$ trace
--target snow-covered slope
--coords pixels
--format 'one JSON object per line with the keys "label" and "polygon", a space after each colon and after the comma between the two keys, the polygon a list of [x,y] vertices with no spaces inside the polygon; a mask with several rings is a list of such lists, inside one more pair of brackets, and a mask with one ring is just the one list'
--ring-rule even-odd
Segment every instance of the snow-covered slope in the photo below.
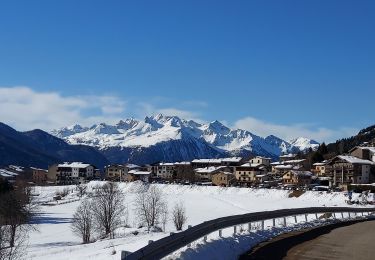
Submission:
{"label": "snow-covered slope", "polygon": [[[107,239],[100,239],[93,243],[82,245],[79,237],[75,236],[70,227],[73,215],[79,205],[80,201],[64,204],[60,203],[54,206],[41,206],[39,215],[33,221],[38,224],[35,229],[30,232],[29,246],[25,253],[25,259],[40,260],[79,260],[83,259],[98,260],[119,260],[121,250],[133,252],[146,245],[149,240],[157,240],[176,231],[169,216],[166,226],[166,232],[148,232],[143,228],[139,228],[139,219],[135,211],[134,203],[143,184],[139,182],[119,183],[120,188],[126,194],[124,204],[127,205],[128,213],[123,215],[123,221],[129,225],[125,228],[120,228],[115,232],[116,238],[111,240]],[[286,190],[241,188],[233,187],[220,187],[184,185],[150,184],[162,190],[170,212],[175,204],[181,202],[185,204],[187,219],[184,229],[189,225],[196,225],[216,218],[245,213],[265,211],[287,208],[347,206],[345,194],[340,192],[331,193],[308,191],[297,198],[289,198],[290,191]],[[56,193],[68,188],[73,191],[64,200],[78,199],[74,186],[36,186],[35,191],[37,200],[44,202],[51,200]],[[237,259],[224,255],[214,258],[201,253],[199,258],[192,252],[194,256],[187,259]],[[233,237],[233,228],[223,229],[223,239]],[[93,188],[104,183],[98,182],[89,182],[87,191],[92,192]],[[209,236],[207,243],[199,240],[202,245],[209,246],[210,239],[220,239],[212,236],[219,234],[216,232]],[[272,220],[264,222],[267,229],[274,231]],[[249,250],[252,243],[250,238],[243,251]],[[298,216],[298,222],[305,222],[305,216]],[[287,223],[294,224],[295,219],[292,217],[287,219]],[[178,259],[181,255],[173,255],[168,259]],[[189,251],[196,250],[194,243]],[[360,194],[353,194],[355,201]],[[308,220],[312,220],[316,216],[310,215]],[[235,249],[226,247],[226,251],[232,251]],[[281,221],[276,221],[277,226],[281,226]],[[112,255],[115,249],[118,254]],[[93,237],[97,237],[96,233]]]}
{"label": "snow-covered slope", "polygon": [[191,120],[185,120],[175,116],[166,116],[159,114],[158,115],[147,117],[142,121],[137,120],[133,118],[122,120],[115,125],[109,125],[102,123],[88,127],[84,127],[77,125],[56,130],[51,133],[56,136],[62,138],[71,144],[83,144],[93,146],[99,149],[113,162],[122,162],[125,160],[140,163],[159,161],[168,161],[187,160],[196,158],[226,156],[231,154],[247,156],[248,154],[267,156],[275,158],[282,153],[299,151],[300,147],[307,150],[309,141],[314,146],[316,142],[302,137],[296,140],[305,140],[305,143],[301,141],[295,143],[301,146],[295,146],[281,139],[274,136],[263,138],[245,130],[237,129],[231,129],[218,121],[214,121],[208,124],[201,124]]}
{"label": "snow-covered slope", "polygon": [[318,148],[319,147],[319,143],[313,140],[301,137],[294,139],[289,142],[291,145],[297,148],[301,151],[305,151],[311,148],[314,150]]}

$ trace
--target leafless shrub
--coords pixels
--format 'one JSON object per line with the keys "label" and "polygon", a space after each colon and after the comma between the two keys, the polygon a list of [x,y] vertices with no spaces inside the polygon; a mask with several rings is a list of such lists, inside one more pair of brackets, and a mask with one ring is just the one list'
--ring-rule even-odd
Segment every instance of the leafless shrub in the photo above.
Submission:
{"label": "leafless shrub", "polygon": [[166,205],[163,194],[161,189],[155,186],[149,186],[148,188],[146,187],[139,192],[138,193],[135,202],[136,213],[142,224],[146,224],[148,229],[155,226],[159,224],[160,219],[162,215],[163,209],[165,209]]}
{"label": "leafless shrub", "polygon": [[183,226],[186,222],[187,221],[186,210],[184,204],[181,202],[177,203],[176,203],[173,209],[172,214],[172,219],[177,231],[182,230]]}
{"label": "leafless shrub", "polygon": [[83,200],[77,209],[73,216],[73,221],[71,227],[72,231],[78,236],[82,238],[82,242],[85,244],[90,243],[91,239],[94,229],[94,219],[92,209],[92,204],[93,203],[88,200]]}

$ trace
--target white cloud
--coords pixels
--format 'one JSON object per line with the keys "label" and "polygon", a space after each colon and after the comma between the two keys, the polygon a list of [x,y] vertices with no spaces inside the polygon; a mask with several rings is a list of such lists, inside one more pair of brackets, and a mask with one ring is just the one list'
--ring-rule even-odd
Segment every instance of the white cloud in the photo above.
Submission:
{"label": "white cloud", "polygon": [[0,121],[10,125],[18,130],[30,130],[36,128],[40,128],[44,130],[51,130],[55,128],[69,125],[77,123],[88,125],[102,121],[111,122],[119,121],[119,115],[124,112],[126,103],[119,98],[112,96],[64,96],[56,92],[37,92],[28,87],[20,87],[0,87]]}
{"label": "white cloud", "polygon": [[[36,91],[28,87],[0,87],[0,121],[10,125],[18,130],[28,130],[39,128],[47,131],[61,127],[79,123],[86,126],[102,122],[112,124],[124,118],[125,109],[127,106],[127,102],[120,98],[112,95],[84,96],[65,96],[57,92],[42,92]],[[350,136],[357,133],[359,130],[352,128],[343,128],[331,129],[304,124],[283,125],[264,121],[251,117],[246,117],[235,122],[233,127],[248,130],[260,136],[266,136],[272,134],[287,140],[302,136],[320,141],[334,141],[340,138]],[[159,113],[170,115],[178,116],[185,119],[191,119],[201,123],[206,122],[201,117],[201,113],[196,111],[203,111],[207,104],[199,101],[181,101],[178,108],[167,105],[165,104],[173,104],[169,99],[159,97],[157,100],[150,100],[147,102],[139,102],[129,107],[132,113],[139,117],[144,117],[148,115],[155,115]]]}
{"label": "white cloud", "polygon": [[310,125],[306,124],[302,124],[284,125],[272,123],[264,121],[251,117],[246,117],[235,122],[234,127],[247,130],[264,137],[269,135],[273,135],[277,136],[286,140],[290,140],[294,138],[300,137],[304,137],[308,138],[313,139],[320,142],[329,142],[334,141],[341,138],[351,136],[357,133],[358,129],[344,127],[336,129],[330,129],[321,127],[315,128]]}

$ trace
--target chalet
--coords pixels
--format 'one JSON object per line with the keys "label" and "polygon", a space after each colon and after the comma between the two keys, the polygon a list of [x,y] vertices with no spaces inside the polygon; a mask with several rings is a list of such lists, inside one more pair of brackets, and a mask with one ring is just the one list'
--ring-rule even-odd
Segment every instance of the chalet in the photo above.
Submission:
{"label": "chalet", "polygon": [[127,180],[130,181],[137,181],[137,180],[148,183],[149,182],[150,182],[152,172],[150,171],[144,171],[136,169],[132,169],[134,170],[130,170],[127,175]]}
{"label": "chalet", "polygon": [[156,177],[163,179],[171,179],[174,177],[175,173],[175,164],[173,163],[159,163],[157,167],[157,170]]}
{"label": "chalet", "polygon": [[191,162],[193,169],[202,168],[203,168],[212,167],[210,166],[216,167],[221,166],[222,160],[220,159],[195,159]]}
{"label": "chalet", "polygon": [[272,172],[276,174],[282,175],[291,170],[297,170],[301,171],[302,170],[306,170],[307,166],[307,160],[303,159],[296,159],[292,160],[286,160],[278,162],[271,163],[272,168]]}
{"label": "chalet", "polygon": [[358,147],[355,147],[349,151],[350,155],[361,159],[368,160],[375,162],[375,147],[357,146]]}
{"label": "chalet", "polygon": [[184,181],[193,182],[195,181],[195,173],[192,167],[191,162],[177,162],[173,165],[175,166],[176,179],[180,181]]}
{"label": "chalet", "polygon": [[234,167],[239,166],[242,164],[243,164],[243,158],[241,157],[229,157],[229,158],[209,159],[196,159],[191,162],[193,169],[199,168],[203,168],[213,166],[215,167],[222,166]]}
{"label": "chalet", "polygon": [[31,167],[32,173],[32,178],[34,183],[39,185],[46,184],[48,180],[48,170],[36,168]]}
{"label": "chalet", "polygon": [[198,168],[194,170],[195,172],[195,179],[199,181],[212,181],[212,175],[222,171],[230,171],[230,168],[224,166],[220,166],[214,167],[216,166],[209,166],[211,167]]}
{"label": "chalet", "polygon": [[271,158],[264,157],[258,156],[250,160],[250,163],[253,164],[261,164],[266,166],[270,166],[271,162]]}
{"label": "chalet", "polygon": [[66,163],[58,164],[57,167],[57,177],[56,175],[57,184],[65,185],[86,183],[86,181],[91,180],[94,178],[94,172],[96,167],[90,164],[79,162],[64,162]]}
{"label": "chalet", "polygon": [[260,169],[263,165],[259,164],[253,164],[247,163],[237,167],[236,168],[235,173],[236,179],[238,183],[243,185],[247,185],[247,186],[256,181],[256,177],[257,175],[261,175],[267,172],[267,171]]}
{"label": "chalet", "polygon": [[373,177],[372,173],[375,163],[369,160],[362,159],[349,155],[339,155],[332,159],[329,164],[332,166],[332,173],[331,173],[333,180],[333,185],[341,187],[346,189],[349,184],[365,184],[370,183],[370,181]]}
{"label": "chalet", "polygon": [[216,186],[227,187],[228,187],[234,184],[236,181],[235,175],[233,173],[224,171],[221,171],[212,175],[212,184]]}
{"label": "chalet", "polygon": [[109,165],[105,167],[105,178],[106,180],[115,181],[127,181],[128,179],[128,172],[131,170],[142,168],[140,166],[133,164],[112,164],[114,165]]}
{"label": "chalet", "polygon": [[328,161],[324,161],[322,162],[315,163],[314,162],[312,171],[315,175],[316,173],[316,176],[323,177],[331,173],[332,169],[332,167],[330,166]]}
{"label": "chalet", "polygon": [[273,178],[272,174],[268,174],[268,173],[266,174],[260,174],[255,176],[255,182],[259,184],[265,183],[270,181],[274,179]]}
{"label": "chalet", "polygon": [[300,186],[310,185],[311,181],[313,174],[309,171],[301,171],[291,170],[284,174],[282,178],[284,184],[290,184]]}
{"label": "chalet", "polygon": [[121,181],[124,179],[125,171],[126,173],[125,165],[117,164],[112,164],[114,165],[109,165],[105,167],[105,178],[106,180],[115,181]]}

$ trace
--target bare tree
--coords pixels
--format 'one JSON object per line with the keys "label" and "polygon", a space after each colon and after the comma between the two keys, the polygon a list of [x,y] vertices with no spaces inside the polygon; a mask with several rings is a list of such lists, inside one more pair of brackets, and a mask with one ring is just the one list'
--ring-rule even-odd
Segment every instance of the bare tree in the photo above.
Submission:
{"label": "bare tree", "polygon": [[150,187],[145,187],[139,191],[135,200],[136,213],[139,218],[141,222],[147,225],[148,231],[152,227],[156,226],[159,222],[163,209],[167,206],[161,189],[155,186],[148,186]]}
{"label": "bare tree", "polygon": [[73,221],[71,227],[72,231],[78,236],[82,238],[82,242],[85,244],[90,243],[92,234],[93,234],[94,228],[93,229],[94,223],[94,219],[92,209],[92,202],[86,199],[87,200],[83,200],[77,209],[73,216]]}
{"label": "bare tree", "polygon": [[21,259],[25,248],[29,231],[34,227],[30,223],[31,219],[36,213],[37,207],[36,207],[31,194],[31,190],[28,186],[19,185],[16,190],[5,191],[0,194],[0,260],[7,259],[7,260],[16,259]]}
{"label": "bare tree", "polygon": [[173,209],[172,214],[172,219],[173,221],[177,231],[182,230],[183,226],[186,222],[187,221],[186,210],[184,204],[181,202],[177,203],[176,203]]}
{"label": "bare tree", "polygon": [[164,203],[164,204],[161,210],[161,222],[163,226],[163,230],[165,233],[166,229],[166,225],[168,221],[168,216],[169,212],[168,211],[168,207],[167,203]]}
{"label": "bare tree", "polygon": [[116,183],[109,182],[102,186],[97,188],[93,196],[93,203],[92,207],[96,228],[98,232],[111,238],[114,238],[114,231],[122,225],[121,217],[125,214],[126,208],[124,205],[124,195]]}

